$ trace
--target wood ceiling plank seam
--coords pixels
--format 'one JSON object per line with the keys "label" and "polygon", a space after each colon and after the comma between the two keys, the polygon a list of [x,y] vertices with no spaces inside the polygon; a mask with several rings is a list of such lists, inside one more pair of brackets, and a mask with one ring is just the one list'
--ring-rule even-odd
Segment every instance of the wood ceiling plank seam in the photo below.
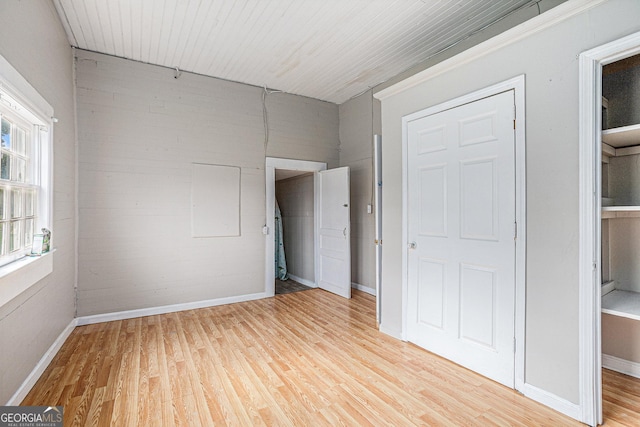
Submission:
{"label": "wood ceiling plank seam", "polygon": [[[425,59],[443,49],[442,48],[436,49],[431,45],[436,45],[439,39],[431,42],[429,46],[421,46],[413,40],[404,42],[398,49],[396,53],[397,55],[408,56],[413,56],[421,59]],[[440,28],[441,27],[437,25],[435,33],[440,34],[437,38],[444,37],[443,32]],[[450,40],[443,45],[450,45],[457,42],[462,39]],[[463,38],[465,38],[467,33],[464,33]],[[475,29],[480,28],[476,24]],[[421,35],[420,37],[425,37],[425,35]]]}
{"label": "wood ceiling plank seam", "polygon": [[[267,56],[267,50],[255,49],[250,49],[248,40],[252,37],[251,34],[256,21],[259,20],[259,16],[253,13],[258,9],[252,6],[248,9],[252,12],[246,13],[248,1],[243,7],[238,16],[244,20],[240,25],[234,26],[234,37],[236,38],[239,49],[236,50],[233,55],[229,55],[223,69],[223,73],[226,78],[237,80],[243,82],[256,82],[256,84],[260,84],[259,82],[262,72],[257,70],[259,67],[245,67],[243,70],[239,63],[244,55],[238,55],[238,51],[244,52],[253,51],[254,55],[250,60],[255,63],[258,57],[262,58]],[[243,72],[251,71],[251,80],[245,80],[239,75]],[[242,31],[241,26],[246,25],[249,27],[249,31]],[[268,6],[268,2],[261,2],[262,7]]]}
{"label": "wood ceiling plank seam", "polygon": [[[409,17],[415,16],[416,11],[413,9],[405,9],[404,13],[400,15],[395,14],[384,11],[378,14],[382,21],[386,21],[387,25],[394,26],[407,27],[402,23]],[[373,45],[381,46],[379,45],[384,43],[375,37],[355,37],[353,38],[359,40],[355,46],[350,40],[349,50],[353,51],[355,55],[359,55],[357,52],[364,52],[359,54],[360,56],[366,56],[365,52],[369,49],[367,41],[370,40],[374,40]],[[368,19],[363,28],[365,32],[367,31],[370,26],[378,26],[379,24],[372,19]],[[344,77],[349,71],[337,69],[334,74],[338,74]],[[328,87],[338,87],[342,84],[336,79],[332,79],[333,84]],[[329,75],[332,71],[331,67],[325,67],[324,72]],[[369,56],[368,60],[377,62],[378,58]],[[348,48],[344,47],[340,49],[344,53]],[[394,45],[390,45],[389,50],[395,49]],[[357,74],[352,74],[351,78],[357,77]],[[393,19],[388,19],[389,15],[393,17]],[[334,61],[333,65],[340,65]],[[343,81],[348,81],[347,79],[343,78]]]}
{"label": "wood ceiling plank seam", "polygon": [[73,13],[69,15],[71,17],[72,15],[75,22],[76,27],[79,31],[76,31],[76,35],[80,35],[79,43],[79,47],[86,49],[88,48],[88,38],[86,33],[84,32],[88,30],[82,23],[78,10],[74,1],[72,1],[69,3],[72,9]]}
{"label": "wood ceiling plank seam", "polygon": [[488,14],[474,10],[474,11],[466,14],[463,16],[471,16],[468,20],[461,22],[455,26],[455,31],[443,29],[438,31],[436,37],[431,44],[438,47],[435,51],[440,51],[448,46],[451,46],[459,42],[480,29],[486,27],[492,23],[495,23],[497,19],[501,19],[508,14],[516,10],[512,8],[507,9],[501,8],[499,13]]}
{"label": "wood ceiling plank seam", "polygon": [[[335,81],[341,70],[332,73],[328,67],[329,62],[327,58],[320,54],[311,56],[308,52],[314,52],[318,47],[312,46],[309,50],[309,45],[313,40],[317,40],[324,45],[323,50],[328,45],[332,45],[332,41],[336,39],[336,35],[339,31],[340,25],[335,19],[333,9],[329,8],[323,8],[316,13],[315,18],[321,22],[320,29],[316,29],[304,22],[301,23],[309,33],[297,49],[302,54],[307,54],[306,58],[312,58],[314,61],[302,61],[293,74],[293,78],[288,86],[288,92],[293,93],[305,93],[312,80],[314,86],[323,81]],[[343,11],[350,12],[358,10],[358,6],[355,2],[348,5],[341,4]],[[313,72],[313,79],[305,78],[306,73],[302,72],[305,68],[309,69],[318,70]],[[328,41],[316,35],[320,31],[331,34]],[[282,77],[282,73],[279,73],[278,77]],[[336,65],[336,60],[332,62]]]}
{"label": "wood ceiling plank seam", "polygon": [[53,0],[54,5],[63,26],[69,42],[72,47],[78,47],[78,43],[74,34],[74,30],[71,25],[65,9],[62,4],[62,0]]}
{"label": "wood ceiling plank seam", "polygon": [[129,2],[129,12],[131,29],[129,39],[131,46],[132,57],[142,62],[142,43],[144,38],[145,27],[143,23],[143,14],[144,2]]}
{"label": "wood ceiling plank seam", "polygon": [[105,40],[105,46],[106,52],[115,55],[115,45],[113,23],[113,18],[112,13],[110,6],[111,2],[97,2],[96,4],[97,12],[107,20],[107,22],[105,25],[106,29],[104,34]]}
{"label": "wood ceiling plank seam", "polygon": [[[270,88],[274,89],[285,90],[285,88],[277,86],[277,80],[273,77],[276,73],[275,71],[278,67],[278,59],[280,55],[278,51],[269,55],[268,59],[262,67],[267,71],[267,76],[263,77],[262,85],[265,85]],[[283,7],[280,21],[285,23],[285,25],[279,26],[282,28],[286,27],[286,22],[285,15],[293,15],[298,12],[296,11],[304,6],[301,1],[293,0],[288,3],[286,7]],[[288,31],[279,30],[272,39],[272,45],[277,46],[279,50],[284,50],[288,49],[287,44],[285,41],[289,36]]]}
{"label": "wood ceiling plank seam", "polygon": [[165,56],[162,65],[173,67],[177,66],[176,61],[177,60],[176,56],[179,44],[183,36],[184,32],[188,6],[191,2],[184,3],[180,1],[175,1],[175,10],[172,19],[172,31],[169,39],[169,43],[165,50]]}
{"label": "wood ceiling plank seam", "polygon": [[83,31],[82,25],[80,24],[75,5],[72,0],[61,0],[61,6],[65,12],[66,17],[70,27],[73,29],[74,37],[76,41],[75,47],[82,48],[86,48],[86,40]]}
{"label": "wood ceiling plank seam", "polygon": [[[315,8],[306,8],[296,12],[295,27],[289,27],[291,31],[282,31],[286,34],[287,44],[283,44],[283,48],[288,49],[282,60],[276,60],[273,69],[271,77],[273,83],[270,85],[291,93],[296,93],[293,88],[298,80],[296,77],[302,68],[309,67],[316,69],[319,67],[316,63],[316,57],[311,61],[301,61],[301,57],[307,53],[307,46],[314,36],[313,32],[315,27],[319,26],[326,29],[326,33],[332,34],[333,28],[326,24],[328,12],[333,10],[330,8],[317,7]],[[285,80],[282,76],[288,73],[291,77]],[[311,75],[310,80],[316,80],[316,75]],[[314,22],[314,25],[309,25],[309,22]]]}
{"label": "wood ceiling plank seam", "polygon": [[[238,48],[233,55],[228,55],[227,62],[224,66],[227,74],[232,74],[236,81],[244,82],[243,73],[250,72],[254,72],[252,67],[242,66],[241,62],[245,62],[249,60],[255,61],[257,56],[261,56],[262,52],[253,48],[249,39],[252,39],[252,34],[256,34],[255,26],[259,19],[258,8],[264,8],[267,2],[261,2],[258,6],[247,8],[247,3],[244,4],[243,9],[238,12],[238,17],[244,20],[238,25],[234,25],[235,30],[234,35]],[[243,55],[238,55],[237,51],[241,51]],[[240,28],[247,29],[241,32]],[[252,81],[257,81],[255,77]]]}
{"label": "wood ceiling plank seam", "polygon": [[[121,50],[119,54],[115,55],[126,58],[126,48],[124,32],[125,26],[123,20],[123,16],[121,2],[119,1],[117,2],[118,8],[118,21],[120,25],[119,32],[114,35],[116,35],[116,39],[119,43],[115,46],[120,45]],[[116,50],[117,53],[117,47]]]}
{"label": "wood ceiling plank seam", "polygon": [[149,5],[145,2],[141,2],[141,17],[140,27],[144,29],[147,36],[143,38],[140,48],[140,60],[146,63],[150,63],[151,41],[153,38],[153,27],[155,11],[155,7],[144,7]]}
{"label": "wood ceiling plank seam", "polygon": [[[348,72],[343,68],[337,68],[334,70],[331,68],[324,67],[323,72],[327,75],[333,74],[342,76],[342,79],[338,79],[334,78],[324,86],[321,90],[326,90],[330,88],[340,88],[341,91],[349,80],[357,77],[357,73],[348,78]],[[395,19],[385,19],[391,25],[395,25],[399,26],[405,18],[405,16],[414,16],[414,12],[412,9],[401,15],[388,14],[383,12],[378,15],[385,21],[384,17],[393,16]],[[364,44],[369,40],[361,36],[359,45],[362,45],[364,39]],[[369,27],[371,25],[376,25],[375,21],[365,25],[365,27]],[[357,51],[353,46],[351,42],[351,51]],[[380,41],[374,41],[373,44],[379,45]],[[373,58],[369,58],[369,60],[377,60],[374,56]],[[347,48],[343,48],[340,50],[344,52]],[[361,52],[366,52],[366,50],[362,48]],[[389,47],[393,50],[393,45]]]}
{"label": "wood ceiling plank seam", "polygon": [[[217,17],[220,13],[221,8],[214,7],[210,13],[211,13],[214,18],[212,23],[206,32],[206,36],[202,38],[202,46],[198,53],[193,70],[203,70],[203,74],[207,74],[209,70],[204,67],[203,60],[209,56],[213,56],[212,52],[215,46],[215,40],[213,36],[214,32],[219,26],[219,18]],[[221,5],[223,2],[212,2],[214,6]]]}
{"label": "wood ceiling plank seam", "polygon": [[[221,9],[221,14],[217,25],[214,29],[212,49],[214,55],[211,55],[211,59],[207,68],[206,74],[224,78],[218,71],[218,67],[214,67],[214,64],[216,64],[220,61],[224,54],[221,50],[226,43],[226,40],[222,37],[223,29],[226,29],[227,25],[227,21],[232,13],[236,3],[234,2],[222,2],[226,9]],[[215,69],[215,73],[211,71]]]}
{"label": "wood ceiling plank seam", "polygon": [[[164,16],[166,9],[166,0],[163,0],[163,4],[161,8],[155,7],[151,7],[154,12],[151,27],[149,50],[149,63],[157,63],[160,53],[160,43],[163,37],[163,33],[165,32],[164,21]],[[158,0],[147,0],[153,2]]]}
{"label": "wood ceiling plank seam", "polygon": [[[178,61],[179,65],[186,70],[195,71],[194,65],[192,59],[194,53],[199,47],[198,43],[200,42],[204,25],[209,15],[213,1],[207,1],[203,8],[203,1],[200,0],[194,21],[184,48]],[[206,12],[202,9],[206,6]]]}
{"label": "wood ceiling plank seam", "polygon": [[242,2],[233,2],[226,15],[221,22],[220,32],[217,38],[217,59],[214,66],[215,72],[211,74],[227,79],[225,66],[233,55],[237,53],[240,49],[236,37],[235,30],[241,25],[240,20],[240,12],[246,5],[246,0],[242,0]]}
{"label": "wood ceiling plank seam", "polygon": [[[273,54],[266,54],[267,50],[261,47],[260,43],[264,38],[263,34],[273,34],[273,30],[269,30],[267,27],[276,21],[274,17],[279,11],[277,5],[269,5],[269,7],[265,7],[259,15],[257,21],[253,26],[255,30],[250,32],[250,37],[246,42],[249,47],[249,52],[253,52],[253,56],[249,57],[245,56],[244,60],[235,66],[241,71],[238,75],[239,81],[248,80],[251,74],[255,73],[255,69],[261,64],[261,72],[267,74],[267,81],[270,73],[263,65],[267,63],[267,59]],[[264,2],[261,4],[265,5],[268,3]],[[266,80],[263,84],[266,85]],[[277,31],[280,33],[283,31]]]}
{"label": "wood ceiling plank seam", "polygon": [[197,3],[192,1],[187,4],[181,26],[180,36],[178,39],[176,46],[176,50],[173,55],[173,64],[183,70],[192,71],[184,66],[183,59],[186,50],[190,50],[192,35],[196,30],[195,29],[196,22],[200,13],[200,9],[202,4],[202,0],[199,0]]}
{"label": "wood ceiling plank seam", "polygon": [[[168,44],[173,32],[173,21],[175,14],[175,1],[173,0],[165,0],[163,9],[161,29],[162,27],[161,37],[158,46],[158,55],[154,62],[158,64],[164,65],[166,57]],[[174,6],[173,10],[171,10],[171,5]]]}
{"label": "wood ceiling plank seam", "polygon": [[87,43],[91,48],[91,50],[98,51],[98,45],[94,31],[95,24],[93,22],[95,14],[90,14],[87,8],[87,4],[91,2],[82,2],[82,6],[79,10],[79,16],[83,16],[83,21],[88,25],[84,25],[85,29],[85,36],[87,39]]}

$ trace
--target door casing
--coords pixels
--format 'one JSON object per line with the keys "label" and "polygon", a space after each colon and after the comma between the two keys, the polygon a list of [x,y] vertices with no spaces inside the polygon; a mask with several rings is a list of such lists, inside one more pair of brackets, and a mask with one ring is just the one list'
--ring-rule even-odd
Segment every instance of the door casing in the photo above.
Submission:
{"label": "door casing", "polygon": [[602,66],[640,53],[640,31],[628,36],[584,52],[579,56],[579,208],[579,347],[580,405],[581,412],[579,420],[589,425],[601,424],[603,420],[602,415],[601,300],[601,290],[600,285],[601,269],[601,150]]}
{"label": "door casing", "polygon": [[419,116],[430,115],[485,98],[509,90],[514,90],[516,114],[515,135],[515,159],[516,217],[517,229],[515,269],[515,356],[514,371],[515,389],[521,391],[525,390],[525,346],[526,262],[526,213],[525,126],[525,76],[521,75],[508,80],[450,100],[403,117],[402,122],[402,191],[403,195],[402,216],[402,287],[403,291],[402,300],[402,339],[406,341],[408,306],[408,245],[409,241],[408,230],[408,141],[407,124]]}
{"label": "door casing", "polygon": [[267,232],[265,240],[265,296],[270,297],[275,295],[275,268],[274,270],[275,250],[274,243],[272,238],[273,234],[275,217],[275,169],[281,169],[294,170],[314,173],[314,261],[315,275],[314,282],[317,287],[318,267],[317,257],[318,255],[318,226],[317,222],[318,214],[318,182],[317,173],[327,169],[327,164],[323,162],[318,162],[288,159],[267,157],[265,165],[266,209],[265,215],[266,221],[265,225]]}

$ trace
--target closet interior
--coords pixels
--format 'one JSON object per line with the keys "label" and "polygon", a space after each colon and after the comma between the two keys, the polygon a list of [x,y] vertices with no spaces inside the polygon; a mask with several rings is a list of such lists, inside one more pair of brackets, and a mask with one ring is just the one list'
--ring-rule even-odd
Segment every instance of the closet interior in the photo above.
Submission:
{"label": "closet interior", "polygon": [[634,372],[635,364],[640,368],[640,54],[603,66],[602,91],[602,210],[601,214],[602,336],[603,366],[637,375],[640,371]]}

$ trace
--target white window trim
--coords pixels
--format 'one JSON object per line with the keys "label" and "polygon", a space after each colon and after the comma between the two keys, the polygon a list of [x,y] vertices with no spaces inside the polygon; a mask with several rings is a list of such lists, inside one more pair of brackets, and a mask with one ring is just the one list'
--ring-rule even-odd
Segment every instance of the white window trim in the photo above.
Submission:
{"label": "white window trim", "polygon": [[[41,190],[38,202],[41,208],[36,228],[46,227],[51,229],[52,221],[52,201],[53,177],[52,173],[53,155],[52,147],[53,135],[53,108],[7,60],[0,55],[0,90],[4,96],[11,98],[18,104],[25,107],[30,112],[26,114],[35,123],[47,130],[41,133],[41,138],[39,150],[41,161],[40,171],[41,175],[40,186]],[[41,280],[53,271],[53,247],[51,252],[39,257],[24,257],[0,267],[0,307]]]}

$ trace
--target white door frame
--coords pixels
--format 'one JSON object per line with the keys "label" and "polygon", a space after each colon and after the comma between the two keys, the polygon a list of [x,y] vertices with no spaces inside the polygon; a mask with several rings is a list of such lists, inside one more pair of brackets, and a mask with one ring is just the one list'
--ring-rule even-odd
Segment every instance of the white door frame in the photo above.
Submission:
{"label": "white door frame", "polygon": [[265,238],[265,296],[270,297],[275,295],[275,248],[273,236],[275,217],[275,170],[280,169],[293,170],[314,173],[314,265],[315,273],[314,282],[317,287],[318,267],[317,256],[319,252],[318,249],[318,224],[317,222],[319,205],[318,200],[319,194],[317,173],[327,169],[327,164],[322,162],[306,161],[289,159],[266,157],[265,171],[266,203],[266,222],[265,224],[267,232]]}
{"label": "white door frame", "polygon": [[408,144],[407,123],[418,116],[430,115],[510,90],[514,90],[516,113],[515,148],[515,162],[516,218],[517,226],[515,280],[516,285],[515,296],[515,368],[514,377],[516,390],[522,391],[525,384],[524,370],[525,366],[525,345],[526,261],[526,222],[525,119],[525,76],[521,75],[511,79],[428,108],[419,112],[404,116],[402,120],[402,191],[403,195],[402,218],[402,287],[403,291],[402,300],[402,339],[406,341],[408,305],[407,297],[408,291],[408,175]]}
{"label": "white door frame", "polygon": [[590,425],[602,424],[601,330],[601,153],[602,66],[633,55],[640,53],[640,32],[628,36],[582,53],[579,62],[579,183],[579,346],[579,364],[581,421]]}

